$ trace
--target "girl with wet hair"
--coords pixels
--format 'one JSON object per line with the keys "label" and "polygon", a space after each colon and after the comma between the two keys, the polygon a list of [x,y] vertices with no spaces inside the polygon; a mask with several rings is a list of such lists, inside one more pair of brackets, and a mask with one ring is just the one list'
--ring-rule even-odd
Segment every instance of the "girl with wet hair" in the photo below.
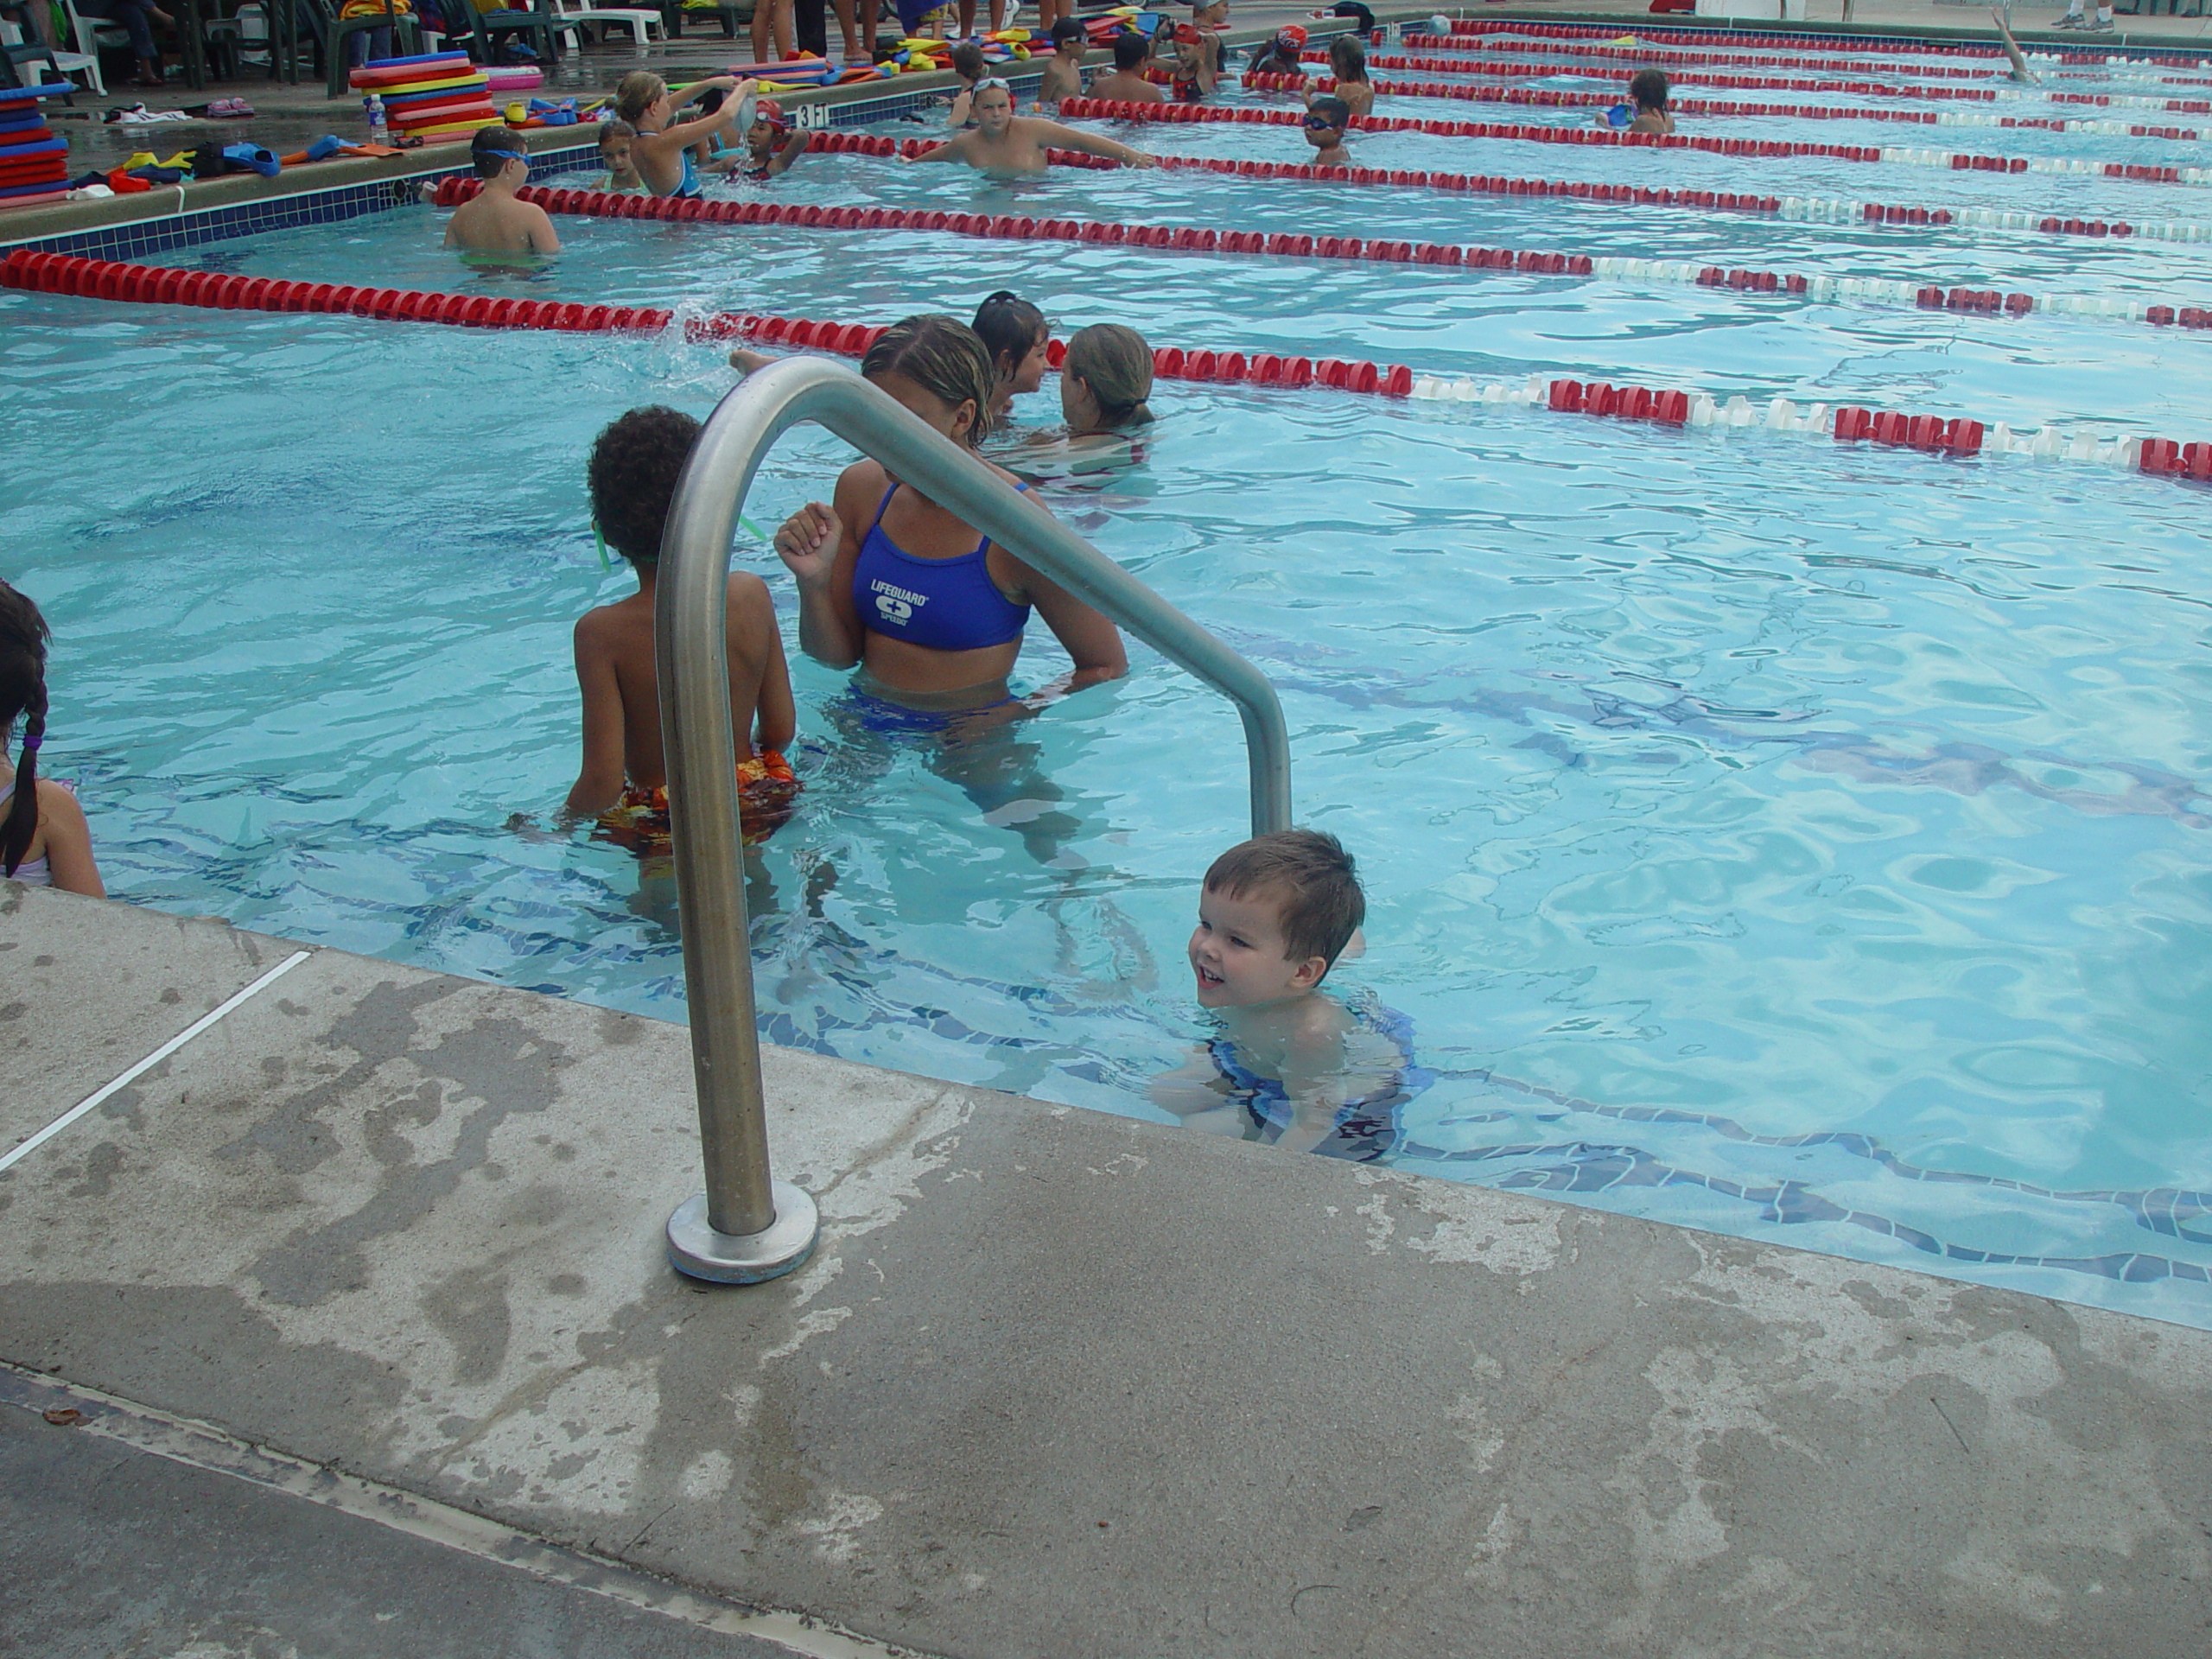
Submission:
{"label": "girl with wet hair", "polygon": [[1375,93],[1368,75],[1366,50],[1356,34],[1338,35],[1329,46],[1329,59],[1337,84],[1333,93],[1345,103],[1355,119],[1363,119],[1372,113]]}
{"label": "girl with wet hair", "polygon": [[[1033,607],[1074,661],[1074,672],[1058,690],[1073,690],[1124,674],[1128,658],[1114,624],[873,459],[862,459],[839,476],[831,503],[810,502],[778,529],[772,543],[799,588],[801,648],[831,668],[861,668],[860,690],[875,702],[940,712],[1002,709],[1014,703],[1007,685]],[[903,320],[880,335],[862,359],[861,375],[943,435],[972,450],[993,430],[997,379],[990,353],[975,331],[949,316],[921,315]],[[995,467],[1015,489],[1028,488]]]}
{"label": "girl with wet hair", "polygon": [[1050,326],[1039,308],[1006,289],[988,296],[977,310],[972,327],[992,358],[995,379],[991,423],[995,428],[1003,428],[1010,419],[1013,397],[1038,391],[1047,366]]}
{"label": "girl with wet hair", "polygon": [[1119,324],[1097,324],[1081,329],[1071,340],[1062,365],[1060,388],[1062,410],[1071,435],[1079,436],[1120,430],[1152,423],[1154,416],[1147,405],[1154,372],[1154,353],[1142,336],[1133,329]]}
{"label": "girl with wet hair", "polygon": [[[68,787],[38,777],[38,761],[47,729],[48,700],[45,671],[49,628],[34,602],[4,582],[0,582],[0,876],[28,885],[55,887],[98,898],[105,896],[84,813]],[[6,751],[14,747],[18,722],[22,727],[20,761],[10,766]]]}

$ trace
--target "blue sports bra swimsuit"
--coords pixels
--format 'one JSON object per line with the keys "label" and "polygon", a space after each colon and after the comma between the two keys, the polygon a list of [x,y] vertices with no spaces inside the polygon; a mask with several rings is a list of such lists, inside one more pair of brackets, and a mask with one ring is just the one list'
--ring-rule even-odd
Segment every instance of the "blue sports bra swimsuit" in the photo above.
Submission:
{"label": "blue sports bra swimsuit", "polygon": [[1026,627],[1032,607],[1008,601],[990,578],[987,561],[990,542],[985,537],[970,554],[948,558],[918,558],[899,549],[882,528],[882,518],[899,486],[895,484],[885,494],[860,549],[853,581],[852,599],[864,629],[934,650],[954,652],[988,648],[1018,639]]}
{"label": "blue sports bra swimsuit", "polygon": [[696,199],[701,196],[702,193],[693,154],[687,145],[681,152],[682,164],[682,175],[676,188],[665,194],[667,199],[677,200]]}

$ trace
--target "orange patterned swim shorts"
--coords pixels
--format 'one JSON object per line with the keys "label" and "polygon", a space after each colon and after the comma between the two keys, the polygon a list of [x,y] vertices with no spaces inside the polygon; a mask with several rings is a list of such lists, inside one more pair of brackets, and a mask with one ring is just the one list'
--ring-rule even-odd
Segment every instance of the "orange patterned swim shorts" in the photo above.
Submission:
{"label": "orange patterned swim shorts", "polygon": [[[793,816],[802,785],[782,753],[763,751],[736,764],[743,845],[759,845]],[[607,837],[640,853],[666,853],[671,835],[666,786],[644,789],[627,787],[619,804],[598,820]]]}

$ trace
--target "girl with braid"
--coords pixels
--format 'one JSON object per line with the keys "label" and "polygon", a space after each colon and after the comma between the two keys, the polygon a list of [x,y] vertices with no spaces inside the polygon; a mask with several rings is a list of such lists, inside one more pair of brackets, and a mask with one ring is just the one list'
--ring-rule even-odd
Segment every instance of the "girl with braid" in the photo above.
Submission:
{"label": "girl with braid", "polygon": [[[46,730],[48,703],[45,671],[48,626],[33,601],[0,581],[0,875],[29,886],[50,886],[94,897],[105,897],[84,813],[67,785],[37,778],[38,759]],[[11,766],[6,752],[14,748],[18,722],[22,725],[20,762]]]}

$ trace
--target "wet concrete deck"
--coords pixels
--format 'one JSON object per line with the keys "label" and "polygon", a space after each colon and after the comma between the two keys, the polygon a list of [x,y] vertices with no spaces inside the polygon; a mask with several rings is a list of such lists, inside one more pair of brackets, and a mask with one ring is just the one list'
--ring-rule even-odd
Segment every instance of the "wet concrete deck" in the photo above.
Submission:
{"label": "wet concrete deck", "polygon": [[[682,1028],[321,950],[0,1177],[0,1358],[751,1604],[818,1614],[858,1632],[943,1655],[2201,1655],[2212,1602],[2212,1335],[2044,1300],[1260,1147],[781,1051],[767,1054],[777,1167],[820,1198],[823,1242],[798,1275],[748,1290],[694,1287],[664,1267],[660,1226],[696,1179],[687,1042]],[[0,885],[0,1153],[290,954],[285,943],[73,896]],[[184,1573],[154,1545],[138,1572]]]}

